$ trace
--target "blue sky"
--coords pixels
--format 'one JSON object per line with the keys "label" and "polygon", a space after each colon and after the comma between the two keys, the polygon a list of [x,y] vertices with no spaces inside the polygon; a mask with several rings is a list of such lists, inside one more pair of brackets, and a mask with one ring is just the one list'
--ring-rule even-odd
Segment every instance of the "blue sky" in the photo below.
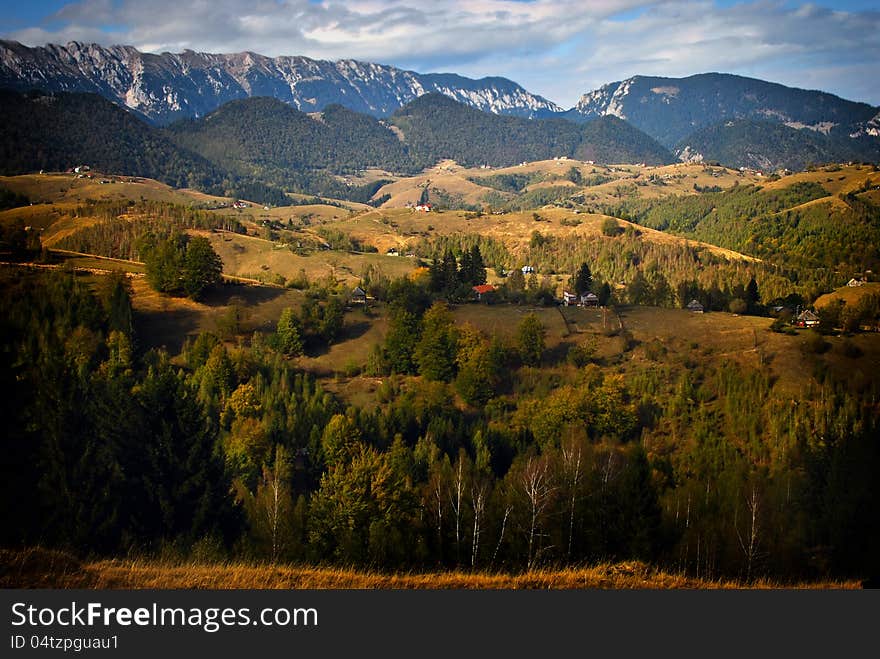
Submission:
{"label": "blue sky", "polygon": [[450,71],[473,77],[496,75],[507,77],[567,108],[573,105],[580,95],[609,82],[640,74],[677,77],[710,71],[736,73],[805,88],[826,90],[850,99],[880,105],[880,1],[804,2],[785,0],[656,0],[439,0],[416,2],[409,0],[119,0],[1,0],[0,5],[0,37],[37,45],[75,40],[105,44],[128,44],[149,52],[178,52],[186,48],[215,52],[250,50],[268,55],[302,55],[329,60],[352,58],[389,64],[423,72]]}

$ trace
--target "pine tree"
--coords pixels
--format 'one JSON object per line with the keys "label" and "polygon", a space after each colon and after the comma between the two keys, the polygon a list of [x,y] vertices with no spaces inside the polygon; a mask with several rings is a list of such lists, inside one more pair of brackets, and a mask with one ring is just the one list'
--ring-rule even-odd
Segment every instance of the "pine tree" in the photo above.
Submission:
{"label": "pine tree", "polygon": [[757,283],[753,276],[748,283],[745,292],[745,299],[747,306],[747,313],[754,314],[759,311],[760,303],[760,296]]}
{"label": "pine tree", "polygon": [[589,265],[585,262],[580,264],[580,266],[574,278],[574,291],[576,295],[580,296],[590,291],[591,289],[593,278]]}
{"label": "pine tree", "polygon": [[452,294],[458,287],[460,282],[458,270],[458,265],[455,257],[451,250],[447,250],[444,255],[441,266],[442,270],[442,278],[443,284],[442,293],[448,296]]}
{"label": "pine tree", "polygon": [[470,251],[470,269],[468,281],[474,286],[485,284],[487,280],[486,269],[485,264],[479,246],[475,244]]}

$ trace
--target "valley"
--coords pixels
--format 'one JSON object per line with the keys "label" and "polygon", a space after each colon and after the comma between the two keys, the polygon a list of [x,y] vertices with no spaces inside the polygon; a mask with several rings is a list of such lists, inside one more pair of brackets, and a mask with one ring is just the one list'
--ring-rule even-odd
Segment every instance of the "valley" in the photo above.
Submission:
{"label": "valley", "polygon": [[[152,55],[80,44],[41,50],[3,41],[0,51],[0,270],[2,411],[8,422],[2,500],[15,502],[0,543],[22,579],[0,574],[9,587],[212,587],[229,579],[241,587],[686,587],[854,587],[876,573],[880,533],[876,524],[880,369],[880,139],[872,131],[877,108],[823,94],[720,73],[676,79],[637,76],[587,93],[569,112],[505,79],[417,73],[359,62],[194,53]],[[147,92],[171,81],[178,87],[175,104]],[[42,62],[49,72],[37,86],[24,61]],[[189,83],[203,74],[215,82],[212,92]],[[302,66],[314,72],[314,86],[296,77]],[[82,59],[76,71],[65,64],[64,52]]]}

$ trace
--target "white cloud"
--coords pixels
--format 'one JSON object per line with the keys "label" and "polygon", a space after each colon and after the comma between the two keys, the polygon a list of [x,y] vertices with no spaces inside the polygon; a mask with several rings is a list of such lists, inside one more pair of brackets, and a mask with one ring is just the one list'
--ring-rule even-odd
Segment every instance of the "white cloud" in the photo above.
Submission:
{"label": "white cloud", "polygon": [[306,0],[153,0],[84,0],[64,6],[47,25],[62,25],[53,30],[35,26],[6,36],[33,45],[72,40],[130,44],[147,51],[178,51],[188,48],[213,52],[255,51],[268,55],[302,55],[325,59],[353,58],[396,65],[421,71],[453,71],[476,77],[501,74],[562,105],[571,106],[582,92],[636,74],[680,76],[709,71],[721,71],[757,76],[795,86],[819,87],[854,99],[880,103],[880,90],[864,73],[880,64],[880,11],[842,12],[811,5],[793,7],[782,1],[761,0],[720,7],[711,2],[604,0],[586,3],[580,0],[437,0],[427,3],[398,0],[362,0],[310,2]]}

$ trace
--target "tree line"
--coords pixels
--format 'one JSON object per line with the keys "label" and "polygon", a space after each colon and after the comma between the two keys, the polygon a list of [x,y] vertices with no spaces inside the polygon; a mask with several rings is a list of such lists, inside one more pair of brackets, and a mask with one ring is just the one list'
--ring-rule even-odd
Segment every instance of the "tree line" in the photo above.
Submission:
{"label": "tree line", "polygon": [[871,397],[820,372],[796,403],[776,396],[766,372],[723,361],[681,364],[662,345],[652,352],[655,366],[624,376],[593,358],[561,367],[549,362],[540,321],[526,313],[512,337],[488,337],[472,327],[452,323],[447,308],[409,279],[389,281],[395,313],[384,347],[377,407],[348,406],[295,366],[273,337],[257,334],[236,346],[204,333],[187,342],[179,357],[139,349],[125,277],[87,279],[60,271],[5,277],[2,295],[9,311],[2,321],[5,436],[4,501],[11,502],[2,531],[4,544],[46,544],[101,555],[162,551],[213,551],[218,557],[239,556],[400,569],[438,567],[521,570],[589,561],[639,558],[706,576],[789,577],[872,574],[878,557],[876,416]]}

